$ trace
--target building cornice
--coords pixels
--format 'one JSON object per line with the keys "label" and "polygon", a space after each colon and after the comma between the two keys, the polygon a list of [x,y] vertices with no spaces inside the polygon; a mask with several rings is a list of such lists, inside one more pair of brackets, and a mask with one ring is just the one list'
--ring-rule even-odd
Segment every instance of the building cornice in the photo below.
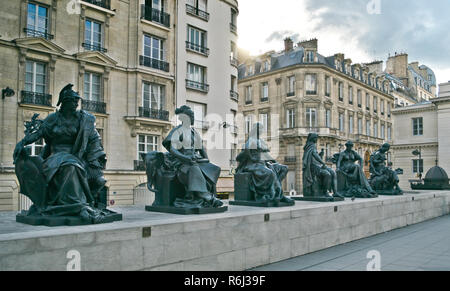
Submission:
{"label": "building cornice", "polygon": [[429,104],[421,106],[414,105],[409,107],[401,108],[397,108],[392,110],[391,113],[394,115],[405,115],[413,113],[428,112],[436,111],[436,106],[435,108],[434,104]]}
{"label": "building cornice", "polygon": [[236,0],[219,0],[223,2],[224,2],[229,5],[233,7],[231,8],[233,8],[239,13],[238,5],[238,1]]}
{"label": "building cornice", "polygon": [[405,150],[409,149],[414,150],[418,148],[418,147],[425,148],[434,148],[439,147],[439,143],[437,142],[429,142],[427,143],[421,143],[403,144],[394,144],[391,146],[393,149],[400,150]]}

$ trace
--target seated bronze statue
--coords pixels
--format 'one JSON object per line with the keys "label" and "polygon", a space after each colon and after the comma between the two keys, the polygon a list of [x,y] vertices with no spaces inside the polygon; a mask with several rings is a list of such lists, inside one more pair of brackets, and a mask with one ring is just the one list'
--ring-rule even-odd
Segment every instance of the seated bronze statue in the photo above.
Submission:
{"label": "seated bronze statue", "polygon": [[[95,127],[95,117],[84,110],[76,111],[80,98],[79,94],[71,89],[73,85],[69,84],[61,91],[57,106],[61,105],[60,109],[50,115],[44,120],[38,120],[36,113],[31,122],[26,123],[25,137],[17,145],[14,152],[14,162],[16,166],[16,172],[20,185],[21,193],[29,197],[33,203],[30,209],[24,214],[17,215],[18,221],[33,224],[82,224],[110,222],[114,220],[121,220],[121,215],[117,216],[113,212],[106,210],[106,205],[100,205],[100,194],[106,183],[102,173],[106,163],[106,155],[103,149],[100,136]],[[40,157],[30,157],[25,150],[26,146],[37,141],[42,138],[45,140],[45,147]],[[56,219],[63,217],[76,218],[80,220],[63,220],[59,219],[59,223],[47,221],[52,217]],[[45,221],[40,219],[45,216]]]}
{"label": "seated bronze statue", "polygon": [[270,151],[267,145],[260,137],[260,133],[263,129],[263,125],[257,122],[253,127],[241,153],[236,157],[239,165],[236,170],[235,179],[235,201],[229,203],[236,205],[263,206],[286,206],[296,204],[293,200],[284,196],[281,183],[285,178],[288,171],[288,167],[277,163],[269,154]]}
{"label": "seated bronze statue", "polygon": [[387,158],[386,157],[387,152],[390,150],[390,146],[387,142],[386,144],[382,145],[379,150],[373,153],[370,158],[370,171],[371,175],[370,180],[371,187],[380,195],[402,195],[403,191],[398,184],[399,182],[398,173],[402,172],[401,168],[395,171],[388,167],[386,165]]}
{"label": "seated bronze statue", "polygon": [[306,145],[304,146],[303,163],[303,194],[304,198],[300,200],[332,201],[343,200],[343,197],[337,192],[337,180],[335,171],[327,166],[319,154],[316,146],[318,139],[318,135],[315,133],[310,133],[308,136]]}
{"label": "seated bronze statue", "polygon": [[221,170],[218,166],[211,164],[199,133],[192,127],[194,124],[194,113],[189,106],[183,106],[175,111],[182,124],[174,128],[169,134],[163,142],[163,146],[169,152],[165,153],[151,152],[144,156],[147,170],[148,182],[148,188],[156,193],[156,198],[154,204],[145,208],[149,211],[164,212],[183,214],[198,214],[198,209],[220,209],[220,211],[226,211],[226,207],[222,207],[224,203],[216,197],[216,185],[220,175]]}
{"label": "seated bronze statue", "polygon": [[[346,197],[369,198],[374,198],[378,196],[372,188],[367,180],[362,167],[363,159],[357,152],[353,150],[354,143],[350,141],[346,143],[346,149],[343,151],[335,155],[334,160],[336,163],[337,171],[338,191],[341,195]],[[355,162],[359,162],[359,164],[355,164]]]}

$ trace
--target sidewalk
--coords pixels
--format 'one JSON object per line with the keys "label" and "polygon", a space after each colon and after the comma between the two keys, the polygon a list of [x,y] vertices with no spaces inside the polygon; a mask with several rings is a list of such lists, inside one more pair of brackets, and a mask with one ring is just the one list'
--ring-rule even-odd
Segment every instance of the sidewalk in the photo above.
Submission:
{"label": "sidewalk", "polygon": [[347,271],[365,271],[370,260],[366,258],[369,251],[375,250],[380,252],[381,256],[381,271],[450,271],[450,215],[446,216],[411,226],[331,248],[284,261],[252,269],[256,271],[332,271],[336,270]]}

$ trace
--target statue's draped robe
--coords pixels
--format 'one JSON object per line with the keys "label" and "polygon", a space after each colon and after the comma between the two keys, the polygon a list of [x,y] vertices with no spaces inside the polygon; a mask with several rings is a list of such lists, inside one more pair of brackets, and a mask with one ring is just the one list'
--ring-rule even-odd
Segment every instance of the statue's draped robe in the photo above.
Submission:
{"label": "statue's draped robe", "polygon": [[352,175],[355,168],[356,167],[359,169],[355,177],[349,176],[352,181],[357,181],[362,188],[370,193],[374,192],[367,179],[362,168],[357,164],[354,163],[362,158],[359,155],[356,151],[353,150],[349,152],[345,151],[341,152],[339,159],[341,159],[341,170],[348,174],[348,175]]}
{"label": "statue's draped robe", "polygon": [[321,166],[318,162],[314,157],[314,155],[318,155],[318,153],[316,147],[314,143],[309,143],[304,146],[303,164],[303,187],[312,187],[312,186],[314,182],[314,177],[315,177],[320,174]]}
{"label": "statue's draped robe", "polygon": [[[45,206],[41,209],[33,209],[43,215],[53,215],[57,216],[72,215],[78,215],[83,208],[87,207],[93,203],[93,195],[89,187],[88,178],[88,173],[100,170],[95,168],[104,160],[106,155],[103,150],[101,143],[100,137],[95,127],[95,117],[84,111],[80,111],[76,113],[79,121],[79,128],[78,132],[66,128],[61,125],[59,111],[48,116],[44,121],[41,128],[46,145],[44,149],[43,156],[42,173],[47,183],[46,192],[41,194],[45,196],[45,203],[40,204]],[[24,177],[25,171],[20,168],[16,170],[22,189],[29,189],[25,183],[32,183],[31,177]],[[73,144],[58,144],[61,137],[75,140]]]}

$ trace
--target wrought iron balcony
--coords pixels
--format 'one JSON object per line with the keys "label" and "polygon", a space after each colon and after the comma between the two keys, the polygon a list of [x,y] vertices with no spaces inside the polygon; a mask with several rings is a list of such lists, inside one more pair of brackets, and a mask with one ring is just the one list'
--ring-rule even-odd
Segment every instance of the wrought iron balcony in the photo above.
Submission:
{"label": "wrought iron balcony", "polygon": [[24,32],[28,35],[26,36],[37,37],[42,37],[48,40],[52,40],[54,37],[53,35],[46,32],[44,32],[27,28],[24,28]]}
{"label": "wrought iron balcony", "polygon": [[141,160],[135,160],[134,163],[134,170],[137,171],[146,171],[146,169],[145,162]]}
{"label": "wrought iron balcony", "polygon": [[140,58],[140,65],[160,70],[167,72],[169,72],[169,63],[166,62],[158,59],[156,59],[141,55]]}
{"label": "wrought iron balcony", "polygon": [[208,130],[210,127],[210,123],[208,121],[200,120],[195,120],[194,125],[195,128],[199,129]]}
{"label": "wrought iron balcony", "polygon": [[235,34],[237,34],[237,26],[235,24],[231,23],[230,24],[230,31]]}
{"label": "wrought iron balcony", "polygon": [[287,97],[291,97],[295,96],[295,92],[288,92],[287,95]]}
{"label": "wrought iron balcony", "polygon": [[236,58],[232,57],[230,57],[230,64],[233,66],[238,67],[238,60]]}
{"label": "wrought iron balcony", "polygon": [[170,16],[169,14],[157,9],[153,9],[151,6],[147,6],[145,4],[141,5],[141,18],[152,22],[155,22],[164,26],[168,28],[170,28]]}
{"label": "wrought iron balcony", "polygon": [[110,0],[83,0],[81,1],[86,2],[103,8],[111,10]]}
{"label": "wrought iron balcony", "polygon": [[154,109],[150,108],[139,107],[139,117],[141,117],[155,119],[166,121],[170,120],[169,119],[169,112],[165,110]]}
{"label": "wrought iron balcony", "polygon": [[268,102],[269,100],[269,98],[267,97],[261,97],[260,100],[262,102]]}
{"label": "wrought iron balcony", "polygon": [[251,100],[246,100],[245,103],[246,105],[250,105],[254,102]]}
{"label": "wrought iron balcony", "polygon": [[239,99],[239,94],[233,90],[230,90],[230,95],[231,99],[232,99],[236,101],[240,100]]}
{"label": "wrought iron balcony", "polygon": [[204,92],[209,92],[209,85],[205,83],[202,83],[186,79],[186,88],[190,89],[197,90]]}
{"label": "wrought iron balcony", "polygon": [[187,41],[186,42],[186,49],[190,50],[191,51],[197,52],[206,56],[208,56],[210,52],[211,51],[207,48],[203,46]]}
{"label": "wrought iron balcony", "polygon": [[82,43],[82,46],[87,50],[94,51],[98,51],[104,53],[108,52],[106,51],[108,50],[100,45],[95,45],[86,43]]}
{"label": "wrought iron balcony", "polygon": [[106,103],[102,102],[88,100],[82,99],[82,109],[88,111],[98,113],[106,114]]}
{"label": "wrought iron balcony", "polygon": [[314,90],[314,91],[307,90],[306,93],[306,95],[317,95],[317,91]]}
{"label": "wrought iron balcony", "polygon": [[46,106],[51,107],[52,105],[52,96],[53,95],[34,92],[26,91],[21,91],[21,103],[24,104],[29,104]]}
{"label": "wrought iron balcony", "polygon": [[285,159],[285,163],[296,163],[297,159],[295,156],[286,156]]}
{"label": "wrought iron balcony", "polygon": [[210,14],[195,7],[188,4],[186,4],[186,9],[187,13],[198,17],[206,21],[209,21],[210,15]]}

